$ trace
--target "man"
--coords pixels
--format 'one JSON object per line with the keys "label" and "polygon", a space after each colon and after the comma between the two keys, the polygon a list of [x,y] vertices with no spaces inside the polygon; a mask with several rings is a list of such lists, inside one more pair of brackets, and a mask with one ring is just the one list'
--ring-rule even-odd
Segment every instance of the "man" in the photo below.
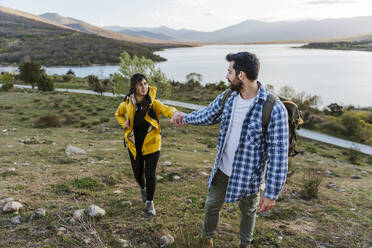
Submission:
{"label": "man", "polygon": [[[226,78],[230,83],[230,87],[233,91],[222,107],[224,92],[220,95],[204,109],[187,114],[178,113],[170,120],[178,126],[185,124],[202,125],[208,125],[220,123],[220,130],[217,147],[217,154],[212,172],[208,182],[209,189],[205,205],[205,216],[203,228],[203,242],[208,248],[213,248],[213,239],[218,222],[220,210],[224,202],[238,202],[241,211],[240,232],[240,247],[247,248],[252,243],[257,207],[259,213],[272,209],[284,185],[287,173],[288,149],[288,127],[287,112],[283,104],[278,99],[274,104],[269,124],[265,133],[262,127],[262,109],[269,94],[257,80],[260,67],[259,61],[254,54],[247,52],[240,52],[235,54],[229,54],[225,57],[229,63],[228,72]],[[263,197],[260,201],[259,189],[265,175],[265,163],[267,164],[266,187]],[[218,116],[222,108],[222,114]]]}

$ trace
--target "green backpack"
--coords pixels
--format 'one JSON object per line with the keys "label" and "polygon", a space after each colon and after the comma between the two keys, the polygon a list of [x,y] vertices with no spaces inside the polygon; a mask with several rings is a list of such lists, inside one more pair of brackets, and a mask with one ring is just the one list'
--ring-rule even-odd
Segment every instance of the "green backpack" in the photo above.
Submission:
{"label": "green backpack", "polygon": [[[288,99],[283,97],[279,97],[270,93],[263,107],[262,118],[262,124],[263,132],[265,133],[267,132],[267,128],[269,124],[272,111],[274,105],[277,100],[280,100],[284,105],[286,109],[288,114],[289,134],[289,141],[288,154],[291,158],[295,156],[299,153],[296,149],[297,137],[296,130],[301,128],[299,127],[303,122],[301,112],[296,104],[292,101]],[[225,91],[222,101],[222,107],[214,121],[222,114],[226,101],[233,91],[229,89]]]}

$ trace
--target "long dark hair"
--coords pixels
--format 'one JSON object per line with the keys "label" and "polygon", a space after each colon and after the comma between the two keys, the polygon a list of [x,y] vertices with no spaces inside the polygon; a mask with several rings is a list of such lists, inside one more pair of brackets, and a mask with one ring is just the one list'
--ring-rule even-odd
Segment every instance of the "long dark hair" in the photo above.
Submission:
{"label": "long dark hair", "polygon": [[[139,73],[136,73],[131,77],[130,82],[130,88],[127,96],[126,97],[126,98],[133,94],[135,95],[136,93],[136,85],[143,81],[144,79],[148,82],[147,78],[143,74]],[[149,108],[150,102],[151,104],[151,99],[149,95],[149,89],[148,91],[142,102],[140,103],[141,109],[142,111],[147,112]]]}

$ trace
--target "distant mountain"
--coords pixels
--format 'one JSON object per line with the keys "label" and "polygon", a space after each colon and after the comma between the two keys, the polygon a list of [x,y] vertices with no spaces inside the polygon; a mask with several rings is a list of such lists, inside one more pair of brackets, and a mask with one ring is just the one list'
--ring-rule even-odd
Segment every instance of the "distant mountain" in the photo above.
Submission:
{"label": "distant mountain", "polygon": [[142,36],[152,38],[159,40],[168,41],[173,41],[176,39],[170,36],[159,33],[157,33],[146,31],[139,31],[123,29],[123,30],[118,31],[119,33],[128,34],[126,35]]}
{"label": "distant mountain", "polygon": [[126,51],[132,55],[143,56],[151,59],[155,61],[161,61],[165,59],[152,53],[157,49],[136,43],[107,38],[93,34],[89,34],[74,30],[71,28],[63,26],[33,15],[2,7],[0,7],[0,64],[17,64],[28,60],[38,61],[47,66],[54,65],[78,65],[101,64],[118,64],[121,52]]}
{"label": "distant mountain", "polygon": [[361,36],[372,33],[372,16],[366,16],[362,17],[344,18],[316,20],[292,21],[268,22],[249,20],[228,27],[211,32],[203,32],[183,29],[177,30],[169,28],[164,26],[156,28],[132,28],[116,26],[114,27],[105,27],[103,28],[119,30],[123,29],[130,30],[134,30],[138,32],[144,31],[149,32],[166,35],[171,37],[178,41],[197,42],[233,42],[237,43],[250,42],[294,41],[330,40],[337,39],[343,39],[344,37]]}
{"label": "distant mountain", "polygon": [[80,20],[68,17],[64,17],[56,13],[47,13],[40,15],[40,17],[67,27],[86,33],[94,34],[108,38],[119,40],[129,41],[134,42],[146,44],[154,44],[165,43],[164,40],[160,40],[144,36],[135,36],[103,29],[85,22]]}

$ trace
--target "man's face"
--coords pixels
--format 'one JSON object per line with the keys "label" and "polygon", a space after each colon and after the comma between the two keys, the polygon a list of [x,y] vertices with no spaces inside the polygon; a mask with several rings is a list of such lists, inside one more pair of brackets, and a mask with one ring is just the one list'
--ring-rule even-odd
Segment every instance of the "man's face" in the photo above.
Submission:
{"label": "man's face", "polygon": [[231,90],[240,91],[238,90],[242,89],[243,84],[242,80],[240,80],[236,74],[236,72],[234,68],[233,67],[235,62],[233,61],[232,60],[229,64],[228,72],[226,76],[226,79],[229,81],[230,85],[229,85]]}

